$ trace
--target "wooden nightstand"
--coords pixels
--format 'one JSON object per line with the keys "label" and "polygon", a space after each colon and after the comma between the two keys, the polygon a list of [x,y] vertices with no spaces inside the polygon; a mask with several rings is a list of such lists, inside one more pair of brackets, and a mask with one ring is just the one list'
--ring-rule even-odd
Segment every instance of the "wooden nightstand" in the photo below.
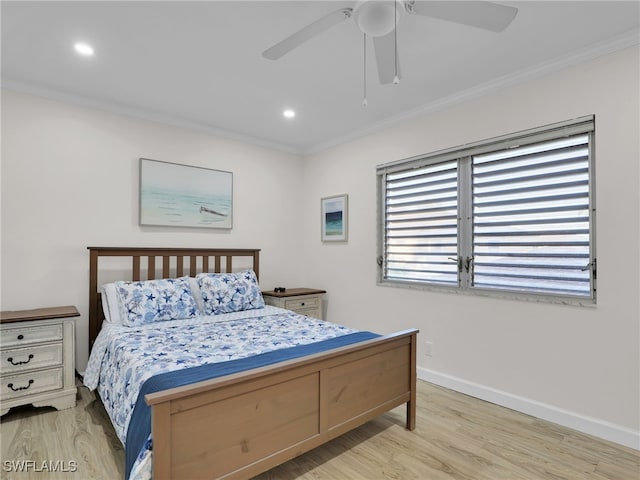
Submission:
{"label": "wooden nightstand", "polygon": [[323,319],[322,296],[327,292],[324,290],[305,288],[289,288],[284,292],[276,292],[272,290],[262,292],[266,304],[294,311],[298,313],[320,319]]}
{"label": "wooden nightstand", "polygon": [[1,355],[0,366],[0,415],[6,414],[11,407],[27,404],[38,406],[53,406],[59,410],[74,407],[76,403],[75,368],[75,319],[79,314],[75,306],[65,306],[30,310],[0,312]]}

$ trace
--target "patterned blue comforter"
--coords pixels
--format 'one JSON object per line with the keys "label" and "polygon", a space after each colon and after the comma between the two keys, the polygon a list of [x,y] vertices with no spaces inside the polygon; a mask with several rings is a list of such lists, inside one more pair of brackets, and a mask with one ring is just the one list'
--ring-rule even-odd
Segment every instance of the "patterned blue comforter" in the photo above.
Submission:
{"label": "patterned blue comforter", "polygon": [[[93,347],[83,382],[90,390],[97,389],[120,440],[126,448],[128,427],[142,386],[150,378],[159,374],[188,368],[246,358],[274,351],[318,342],[354,333],[355,330],[274,307],[268,306],[261,309],[183,320],[168,321],[137,327],[105,324]],[[144,448],[139,452],[129,478],[151,478],[151,442],[147,441]]]}

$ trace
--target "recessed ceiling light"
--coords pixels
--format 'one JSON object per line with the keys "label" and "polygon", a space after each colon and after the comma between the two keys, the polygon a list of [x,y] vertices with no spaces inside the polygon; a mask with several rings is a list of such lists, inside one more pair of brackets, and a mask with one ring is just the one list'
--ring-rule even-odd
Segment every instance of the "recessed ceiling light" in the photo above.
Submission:
{"label": "recessed ceiling light", "polygon": [[286,109],[288,110],[284,110],[283,113],[284,117],[289,118],[294,118],[296,114],[294,113],[296,112],[290,109]]}
{"label": "recessed ceiling light", "polygon": [[79,54],[83,56],[92,56],[94,55],[94,51],[93,47],[88,44],[80,42],[74,44],[74,50]]}

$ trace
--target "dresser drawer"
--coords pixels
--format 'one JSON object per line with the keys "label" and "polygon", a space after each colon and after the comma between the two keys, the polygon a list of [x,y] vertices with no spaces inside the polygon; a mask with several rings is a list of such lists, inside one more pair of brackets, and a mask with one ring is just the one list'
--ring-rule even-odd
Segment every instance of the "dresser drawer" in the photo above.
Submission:
{"label": "dresser drawer", "polygon": [[63,364],[63,347],[61,342],[58,343],[35,346],[27,346],[19,348],[3,350],[1,354],[0,365],[0,373],[4,374],[9,373],[16,373],[28,370],[47,367],[57,366]]}
{"label": "dresser drawer", "polygon": [[320,317],[320,313],[318,309],[316,308],[311,309],[301,308],[303,309],[299,309],[295,310],[295,312],[301,315],[310,316],[308,317],[318,318]]}
{"label": "dresser drawer", "polygon": [[2,383],[0,393],[0,397],[4,400],[20,397],[53,390],[60,389],[63,387],[63,367],[50,369],[16,375],[10,375],[2,377]]}
{"label": "dresser drawer", "polygon": [[53,324],[51,325],[43,325],[36,327],[30,327],[8,328],[2,330],[1,335],[0,343],[3,347],[23,345],[48,341],[61,340],[63,337],[63,328],[61,324]]}
{"label": "dresser drawer", "polygon": [[309,309],[314,310],[318,308],[319,297],[315,296],[314,297],[289,299],[285,300],[285,304],[284,308],[290,310],[300,311],[302,309]]}

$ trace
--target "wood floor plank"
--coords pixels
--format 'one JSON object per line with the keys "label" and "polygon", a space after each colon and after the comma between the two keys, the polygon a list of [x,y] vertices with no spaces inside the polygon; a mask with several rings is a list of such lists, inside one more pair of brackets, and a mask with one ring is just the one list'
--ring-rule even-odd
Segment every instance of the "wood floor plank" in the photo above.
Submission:
{"label": "wood floor plank", "polygon": [[[640,452],[449,390],[419,380],[417,402],[417,429],[411,433],[405,429],[405,406],[400,407],[329,443],[260,475],[254,480],[343,480],[347,479],[446,480],[640,480]],[[30,480],[86,479],[107,480],[124,478],[124,452],[102,405],[90,391],[80,385],[76,408],[60,411],[50,408],[19,407],[1,418],[0,430],[2,461],[1,479]],[[6,461],[60,462],[77,462],[77,472],[8,472]]]}
{"label": "wood floor plank", "polygon": [[0,426],[0,435],[2,439],[2,480],[53,480],[74,478],[91,479],[116,479],[124,477],[124,450],[114,431],[102,404],[86,388],[79,385],[77,403],[75,408],[59,411],[49,407],[36,408],[28,406],[13,409],[3,417]]}

